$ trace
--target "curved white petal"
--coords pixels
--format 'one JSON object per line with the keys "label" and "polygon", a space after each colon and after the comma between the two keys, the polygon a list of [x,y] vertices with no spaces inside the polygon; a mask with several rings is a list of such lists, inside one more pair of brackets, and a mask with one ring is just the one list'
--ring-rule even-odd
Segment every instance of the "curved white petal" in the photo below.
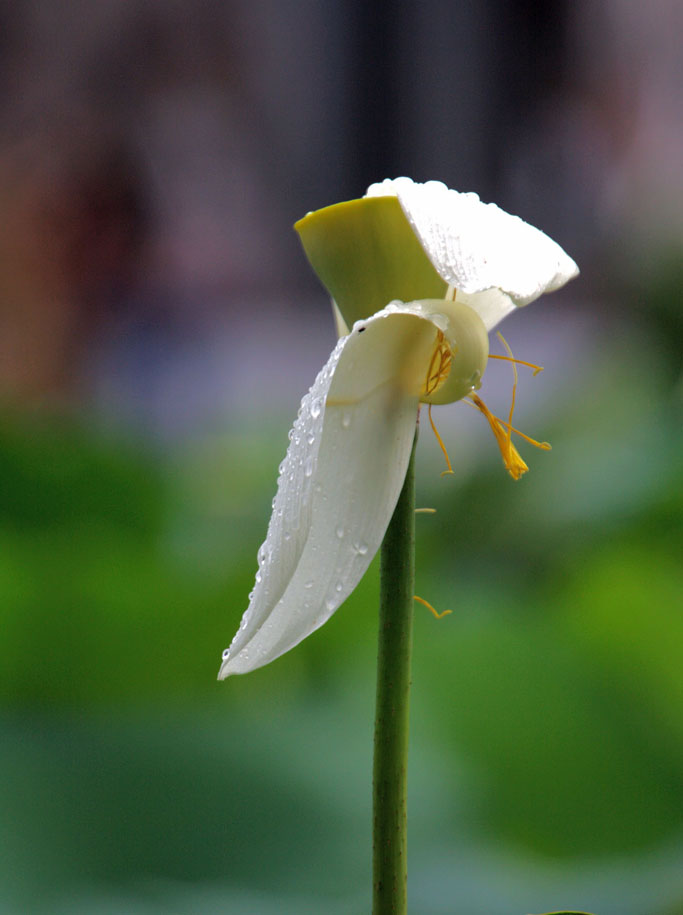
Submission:
{"label": "curved white petal", "polygon": [[441,317],[426,315],[416,302],[410,305],[393,304],[365,321],[357,322],[350,334],[341,339],[302,403],[290,437],[290,445],[281,467],[267,538],[258,553],[259,569],[249,605],[221,667],[218,678],[253,670],[280,656],[324,623],[355,588],[379,547],[400,494],[412,446],[420,390],[428,370]]}
{"label": "curved white petal", "polygon": [[[458,290],[469,297],[461,299],[476,310],[490,329],[516,306],[526,305],[544,293],[559,288],[579,273],[576,264],[559,245],[542,232],[517,217],[507,213],[494,204],[483,204],[475,193],[458,193],[437,180],[419,184],[403,177],[371,185],[365,196],[397,196],[406,217],[439,275]],[[480,293],[495,293],[480,299]]]}

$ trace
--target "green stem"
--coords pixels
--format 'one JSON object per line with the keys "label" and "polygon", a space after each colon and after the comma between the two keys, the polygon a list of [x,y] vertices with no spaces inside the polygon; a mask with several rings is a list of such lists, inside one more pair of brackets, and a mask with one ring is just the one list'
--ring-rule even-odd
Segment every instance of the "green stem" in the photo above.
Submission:
{"label": "green stem", "polygon": [[411,656],[414,583],[414,461],[417,438],[416,434],[404,485],[382,545],[380,573],[380,601],[373,785],[373,915],[404,915],[407,911],[407,867],[406,786],[409,722],[410,661]]}

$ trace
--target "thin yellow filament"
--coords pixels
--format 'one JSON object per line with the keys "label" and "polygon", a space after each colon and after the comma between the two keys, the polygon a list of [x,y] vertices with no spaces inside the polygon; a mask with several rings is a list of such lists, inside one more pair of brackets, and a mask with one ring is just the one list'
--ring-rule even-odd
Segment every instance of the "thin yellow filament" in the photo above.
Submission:
{"label": "thin yellow filament", "polygon": [[533,375],[535,376],[544,370],[544,367],[522,360],[508,356],[493,354],[489,354],[488,358],[506,361],[525,366],[533,369]]}
{"label": "thin yellow filament", "polygon": [[510,440],[511,427],[505,428],[508,424],[502,422],[495,417],[478,395],[472,393],[470,397],[475,406],[483,413],[489,423],[500,450],[505,467],[512,478],[518,480],[529,469]]}
{"label": "thin yellow filament", "polygon": [[507,422],[494,415],[476,394],[470,394],[470,402],[483,413],[489,423],[498,444],[506,468],[514,480],[518,480],[524,473],[528,471],[528,467],[511,441],[511,436],[513,432],[535,446],[544,450],[550,450],[551,446],[546,442],[538,442],[515,428],[512,423],[515,408],[518,379],[517,365],[522,364],[534,369],[534,375],[541,371],[542,367],[520,360],[515,359],[507,342],[500,332],[496,333],[507,352],[507,356],[490,356],[507,361],[511,364],[513,372],[513,385],[510,409]]}
{"label": "thin yellow filament", "polygon": [[508,445],[510,444],[512,424],[512,420],[516,403],[516,395],[518,380],[518,372],[511,349],[501,333],[497,332],[497,336],[505,348],[510,359],[513,372],[513,384],[511,402],[507,427],[508,425],[507,433]]}
{"label": "thin yellow filament", "polygon": [[[492,414],[491,415],[494,420],[501,425],[511,430],[511,432],[519,436],[534,446],[544,450],[552,450],[552,446],[547,442],[540,442],[532,438],[520,430],[513,426],[509,426],[508,422]],[[462,402],[475,409],[482,409],[469,399],[463,399]]]}
{"label": "thin yellow filament", "polygon": [[443,453],[447,466],[447,470],[442,472],[441,476],[449,474],[454,474],[449,456],[444,443],[437,429],[433,419],[431,411],[432,405],[429,403],[428,411],[428,415],[432,430]]}
{"label": "thin yellow filament", "polygon": [[414,511],[415,514],[435,514],[437,509],[426,507],[424,508],[416,508]]}
{"label": "thin yellow filament", "polygon": [[509,428],[509,430],[539,449],[548,451],[553,449],[550,443],[545,441],[541,442],[534,439],[497,417],[494,417],[500,424]]}
{"label": "thin yellow filament", "polygon": [[420,597],[415,595],[413,599],[418,602],[424,606],[434,615],[436,619],[441,619],[447,615],[451,614],[453,612],[448,609],[441,612],[442,613],[437,612],[435,608],[427,601]]}

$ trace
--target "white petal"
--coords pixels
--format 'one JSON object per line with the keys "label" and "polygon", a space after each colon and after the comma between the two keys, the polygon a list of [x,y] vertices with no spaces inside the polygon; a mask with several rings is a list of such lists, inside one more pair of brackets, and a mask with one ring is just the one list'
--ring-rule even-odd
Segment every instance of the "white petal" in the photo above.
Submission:
{"label": "white petal", "polygon": [[436,337],[438,316],[433,320],[416,305],[391,305],[365,321],[357,322],[350,334],[341,339],[304,400],[290,436],[291,442],[281,469],[267,537],[259,552],[259,569],[250,603],[230,648],[226,651],[218,678],[259,668],[288,650],[324,623],[355,588],[378,549],[400,494],[411,450],[420,390],[428,369]]}
{"label": "white petal", "polygon": [[[397,196],[406,217],[439,275],[461,292],[470,297],[462,301],[479,311],[489,330],[516,306],[528,304],[545,292],[559,288],[578,273],[577,266],[561,247],[541,231],[492,204],[483,204],[475,193],[458,193],[437,180],[421,184],[404,177],[371,185],[365,196]],[[476,296],[493,289],[499,294],[480,301]]]}

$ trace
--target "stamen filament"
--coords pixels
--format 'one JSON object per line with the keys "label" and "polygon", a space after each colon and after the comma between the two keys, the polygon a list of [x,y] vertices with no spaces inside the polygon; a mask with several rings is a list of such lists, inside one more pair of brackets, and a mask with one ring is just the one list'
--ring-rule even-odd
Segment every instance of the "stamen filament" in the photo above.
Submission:
{"label": "stamen filament", "polygon": [[431,508],[426,507],[424,508],[416,508],[414,511],[415,514],[435,514],[437,509]]}
{"label": "stamen filament", "polygon": [[541,442],[534,439],[497,417],[494,417],[498,423],[509,428],[509,430],[519,436],[532,445],[546,451],[552,450],[552,447],[550,443],[545,441]]}
{"label": "stamen filament", "polygon": [[474,404],[484,415],[488,421],[498,444],[504,464],[509,473],[514,480],[518,480],[529,469],[510,439],[511,426],[505,431],[506,423],[502,422],[495,417],[481,399],[475,394],[471,394],[470,397]]}
{"label": "stamen filament", "polygon": [[516,403],[516,393],[518,381],[518,372],[511,349],[502,334],[498,330],[497,336],[505,348],[509,356],[512,361],[511,364],[513,372],[513,384],[511,402],[508,421],[507,425],[508,427],[507,433],[508,445],[510,445],[512,424],[512,420]]}
{"label": "stamen filament", "polygon": [[414,594],[414,600],[418,602],[424,606],[434,615],[436,619],[442,619],[443,617],[452,613],[452,610],[448,609],[441,612],[442,613],[437,612],[435,608],[426,600]]}
{"label": "stamen filament", "polygon": [[536,447],[549,451],[552,447],[546,442],[538,442],[514,427],[512,421],[516,404],[516,396],[518,380],[517,364],[522,364],[534,369],[534,374],[542,371],[542,367],[515,358],[507,342],[500,332],[496,333],[507,352],[507,356],[489,356],[507,361],[511,364],[513,372],[513,381],[512,394],[508,420],[504,421],[493,414],[479,396],[472,392],[466,401],[483,413],[489,423],[498,444],[505,467],[514,480],[518,480],[529,469],[516,448],[512,443],[511,438],[513,432]]}
{"label": "stamen filament", "polygon": [[428,411],[428,415],[432,430],[435,436],[445,458],[448,470],[442,472],[441,476],[449,474],[454,474],[451,464],[449,456],[443,441],[437,429],[433,419],[431,411],[432,405],[429,403]]}
{"label": "stamen filament", "polygon": [[533,369],[533,375],[535,376],[544,370],[544,367],[532,363],[527,361],[515,358],[511,358],[510,356],[506,356],[494,354],[489,354],[488,358],[506,361],[525,366]]}
{"label": "stamen filament", "polygon": [[[513,426],[509,426],[509,423],[492,414],[491,414],[496,421],[501,425],[510,428],[511,432],[519,436],[531,444],[543,450],[552,450],[551,444],[547,442],[540,442],[532,438],[520,430]],[[472,400],[467,398],[460,401],[475,409],[480,409]]]}

